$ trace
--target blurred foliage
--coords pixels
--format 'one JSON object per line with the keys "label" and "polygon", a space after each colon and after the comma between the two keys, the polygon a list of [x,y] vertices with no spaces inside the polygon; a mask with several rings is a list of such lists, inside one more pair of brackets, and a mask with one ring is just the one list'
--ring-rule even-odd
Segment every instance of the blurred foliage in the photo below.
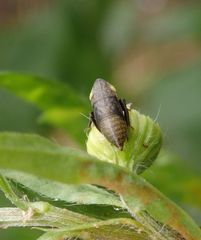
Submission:
{"label": "blurred foliage", "polygon": [[10,239],[8,240],[13,239],[23,239],[36,240],[41,234],[38,230],[32,229],[30,232],[30,229],[22,228],[10,228],[10,229],[6,231],[7,230],[1,230],[1,231],[0,235],[2,239],[7,239],[5,240]]}
{"label": "blurred foliage", "polygon": [[72,1],[59,0],[51,3],[49,8],[38,11],[34,13],[33,17],[28,17],[20,25],[0,33],[0,47],[2,45],[0,63],[1,69],[28,72],[34,72],[35,74],[45,76],[51,78],[58,78],[69,83],[81,91],[88,94],[91,84],[98,75],[109,78],[109,66],[108,61],[101,51],[99,40],[99,33],[100,25],[103,14],[106,9],[107,1],[88,1],[84,4],[80,1]]}
{"label": "blurred foliage", "polygon": [[200,24],[201,16],[200,18],[201,10],[201,5],[192,2],[189,4],[179,5],[178,7],[171,9],[163,14],[152,19],[146,26],[143,31],[143,39],[149,42],[161,43],[173,41],[178,40],[183,41],[183,39],[188,38],[198,40],[200,40],[201,34]]}
{"label": "blurred foliage", "polygon": [[[165,148],[180,155],[181,159],[167,152],[164,157],[159,157],[156,164],[145,174],[150,181],[171,198],[185,208],[201,224],[201,201],[199,195],[201,164],[200,166],[201,118],[201,113],[200,109],[201,99],[200,91],[201,87],[201,40],[201,5],[199,1],[171,1],[161,0],[141,1],[123,0],[99,1],[89,0],[69,1],[62,0],[58,1],[50,1],[48,6],[39,8],[30,14],[22,13],[16,25],[14,21],[11,25],[4,24],[0,30],[0,71],[14,71],[19,73],[8,76],[9,86],[5,84],[5,73],[0,75],[2,85],[30,103],[26,103],[3,89],[0,90],[0,131],[39,132],[46,135],[46,124],[53,127],[65,129],[66,134],[83,144],[85,140],[84,130],[87,126],[87,120],[79,114],[87,112],[90,104],[86,102],[92,83],[98,77],[102,77],[113,82],[120,91],[122,96],[128,96],[129,101],[134,102],[134,107],[155,118],[160,107],[158,120],[163,130]],[[14,238],[15,231],[5,231],[4,239]],[[35,92],[44,84],[48,84],[47,91],[41,94]],[[29,239],[24,231],[18,230],[20,239]],[[22,75],[18,72],[28,73]]]}
{"label": "blurred foliage", "polygon": [[0,76],[0,86],[5,88],[11,91],[18,96],[34,104],[43,111],[43,112],[39,119],[40,123],[47,123],[53,126],[62,128],[70,134],[79,142],[84,142],[84,129],[87,123],[85,118],[81,116],[81,112],[82,113],[88,114],[89,110],[88,106],[85,98],[77,94],[75,90],[70,87],[66,84],[64,84],[54,81],[49,81],[41,78],[28,75],[9,73],[2,73]]}
{"label": "blurred foliage", "polygon": [[147,112],[153,116],[153,112],[160,106],[159,120],[163,129],[165,142],[172,151],[177,152],[187,161],[199,170],[201,171],[201,165],[199,164],[201,152],[200,146],[201,136],[201,113],[200,109],[201,97],[200,91],[201,87],[201,82],[200,78],[201,74],[201,60],[200,62],[173,72],[165,76],[162,81],[157,82],[153,87],[151,91],[147,92],[144,100]]}
{"label": "blurred foliage", "polygon": [[42,131],[42,128],[37,124],[36,120],[37,116],[38,118],[39,112],[36,108],[14,96],[14,95],[2,89],[0,89],[0,110],[1,114],[0,123],[0,131],[4,131],[8,129],[11,131],[30,132],[35,132]]}

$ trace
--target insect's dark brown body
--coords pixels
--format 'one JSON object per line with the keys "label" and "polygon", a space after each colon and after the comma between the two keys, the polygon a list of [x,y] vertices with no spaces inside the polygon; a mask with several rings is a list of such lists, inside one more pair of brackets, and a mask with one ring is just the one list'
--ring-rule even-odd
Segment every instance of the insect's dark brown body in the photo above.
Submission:
{"label": "insect's dark brown body", "polygon": [[110,142],[120,149],[122,150],[124,143],[128,136],[129,119],[128,112],[126,106],[125,101],[118,99],[114,87],[105,81],[101,79],[97,79],[94,84],[91,91],[90,98],[93,110],[91,114],[91,119],[97,128],[107,139]]}

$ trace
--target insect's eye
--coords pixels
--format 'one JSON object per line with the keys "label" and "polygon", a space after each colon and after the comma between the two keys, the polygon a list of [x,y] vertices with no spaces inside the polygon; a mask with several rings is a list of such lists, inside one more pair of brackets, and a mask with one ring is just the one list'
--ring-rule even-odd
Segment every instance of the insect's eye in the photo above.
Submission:
{"label": "insect's eye", "polygon": [[116,92],[116,88],[114,86],[109,83],[108,84],[109,86],[112,91]]}
{"label": "insect's eye", "polygon": [[91,90],[89,97],[90,102],[91,101],[93,94],[93,90]]}

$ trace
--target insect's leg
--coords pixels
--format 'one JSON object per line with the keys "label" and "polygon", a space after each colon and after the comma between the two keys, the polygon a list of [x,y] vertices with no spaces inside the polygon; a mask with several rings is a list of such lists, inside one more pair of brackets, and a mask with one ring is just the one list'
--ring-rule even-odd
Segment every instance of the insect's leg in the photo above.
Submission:
{"label": "insect's leg", "polygon": [[97,129],[100,131],[97,124],[94,116],[94,112],[91,112],[90,115],[90,120],[88,126],[89,127],[91,127],[92,122],[93,122]]}
{"label": "insect's leg", "polygon": [[92,112],[90,112],[89,117],[88,128],[90,128],[92,123]]}
{"label": "insect's leg", "polygon": [[128,127],[129,125],[130,127],[130,122],[128,108],[127,108],[125,99],[119,99],[119,102],[121,106],[124,113],[125,119]]}
{"label": "insect's leg", "polygon": [[126,107],[128,110],[129,112],[132,108],[130,107],[132,107],[132,103],[126,103]]}

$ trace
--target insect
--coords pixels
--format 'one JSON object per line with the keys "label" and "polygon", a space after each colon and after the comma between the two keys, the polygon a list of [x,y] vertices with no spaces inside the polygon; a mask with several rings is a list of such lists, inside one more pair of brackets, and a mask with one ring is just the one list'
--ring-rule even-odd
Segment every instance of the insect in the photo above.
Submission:
{"label": "insect", "polygon": [[97,79],[94,83],[89,98],[91,102],[92,108],[93,110],[90,115],[90,126],[92,122],[93,122],[97,129],[105,136],[107,140],[121,150],[123,150],[124,143],[128,137],[128,130],[130,125],[128,109],[127,109],[125,100],[119,99],[118,98],[116,93],[116,89],[109,83],[102,79]]}

